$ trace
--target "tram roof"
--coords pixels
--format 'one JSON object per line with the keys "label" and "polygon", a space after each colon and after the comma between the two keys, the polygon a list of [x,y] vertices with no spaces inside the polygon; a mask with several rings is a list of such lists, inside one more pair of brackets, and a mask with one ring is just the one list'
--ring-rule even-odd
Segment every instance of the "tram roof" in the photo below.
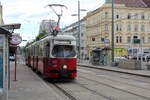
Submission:
{"label": "tram roof", "polygon": [[73,36],[71,35],[58,35],[56,36],[48,36],[40,40],[35,42],[27,47],[28,48],[29,48],[40,43],[40,42],[53,39],[58,40],[75,40],[77,39]]}
{"label": "tram roof", "polygon": [[76,40],[76,38],[74,36],[70,35],[58,35],[56,36],[47,36],[47,37],[42,39],[42,41],[45,40],[49,39],[47,40],[51,39],[62,40]]}

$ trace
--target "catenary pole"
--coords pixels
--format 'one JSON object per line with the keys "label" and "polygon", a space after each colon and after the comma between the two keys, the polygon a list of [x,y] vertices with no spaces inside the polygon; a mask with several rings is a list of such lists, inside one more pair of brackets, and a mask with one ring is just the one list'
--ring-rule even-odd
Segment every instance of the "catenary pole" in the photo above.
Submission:
{"label": "catenary pole", "polygon": [[114,63],[114,0],[112,0],[112,42],[111,40],[112,44],[112,63]]}
{"label": "catenary pole", "polygon": [[79,34],[78,32],[79,44],[79,61],[80,63],[81,53],[81,38],[80,25],[80,1],[78,0],[78,30]]}

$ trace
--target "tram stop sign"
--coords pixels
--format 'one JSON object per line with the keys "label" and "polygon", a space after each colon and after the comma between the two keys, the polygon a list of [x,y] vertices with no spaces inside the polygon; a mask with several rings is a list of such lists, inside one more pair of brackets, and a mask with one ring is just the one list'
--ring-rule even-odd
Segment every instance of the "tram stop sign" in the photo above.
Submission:
{"label": "tram stop sign", "polygon": [[10,42],[10,44],[15,46],[19,45],[22,41],[22,37],[18,34],[13,34],[15,35],[12,35]]}

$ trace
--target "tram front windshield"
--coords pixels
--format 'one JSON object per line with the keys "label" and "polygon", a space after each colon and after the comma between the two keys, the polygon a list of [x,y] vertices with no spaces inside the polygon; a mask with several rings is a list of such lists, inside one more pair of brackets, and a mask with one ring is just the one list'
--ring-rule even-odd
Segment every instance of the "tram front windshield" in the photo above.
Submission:
{"label": "tram front windshield", "polygon": [[57,57],[66,58],[75,57],[76,56],[75,47],[72,45],[55,45],[53,48],[52,52],[52,56]]}

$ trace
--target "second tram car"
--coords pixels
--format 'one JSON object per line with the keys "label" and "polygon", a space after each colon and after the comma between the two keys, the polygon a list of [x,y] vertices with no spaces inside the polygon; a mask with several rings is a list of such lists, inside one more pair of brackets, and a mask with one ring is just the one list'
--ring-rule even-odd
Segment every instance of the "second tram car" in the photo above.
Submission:
{"label": "second tram car", "polygon": [[31,45],[26,48],[26,64],[32,68],[34,70],[41,73],[43,75],[41,76],[53,78],[66,77],[74,79],[77,75],[77,68],[76,61],[77,63],[76,46],[76,40],[73,36],[67,35],[59,35],[55,36],[48,36],[36,42],[35,42]]}

